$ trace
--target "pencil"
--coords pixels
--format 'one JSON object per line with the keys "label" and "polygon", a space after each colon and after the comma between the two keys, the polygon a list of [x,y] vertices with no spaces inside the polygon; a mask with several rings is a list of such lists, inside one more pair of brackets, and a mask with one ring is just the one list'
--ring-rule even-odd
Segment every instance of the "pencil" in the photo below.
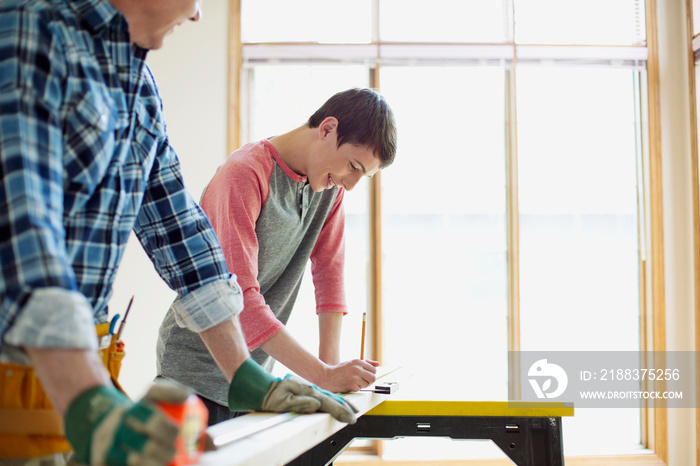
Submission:
{"label": "pencil", "polygon": [[361,354],[360,359],[364,359],[364,355],[365,337],[366,317],[366,312],[364,312],[362,318],[362,322],[361,343]]}

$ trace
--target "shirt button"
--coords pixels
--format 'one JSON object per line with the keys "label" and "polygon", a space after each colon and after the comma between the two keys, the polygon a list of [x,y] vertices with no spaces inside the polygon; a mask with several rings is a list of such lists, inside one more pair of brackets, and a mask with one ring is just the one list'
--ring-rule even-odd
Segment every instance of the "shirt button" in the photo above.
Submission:
{"label": "shirt button", "polygon": [[157,130],[160,131],[162,130],[162,125],[160,123],[156,123],[156,125],[155,125]]}

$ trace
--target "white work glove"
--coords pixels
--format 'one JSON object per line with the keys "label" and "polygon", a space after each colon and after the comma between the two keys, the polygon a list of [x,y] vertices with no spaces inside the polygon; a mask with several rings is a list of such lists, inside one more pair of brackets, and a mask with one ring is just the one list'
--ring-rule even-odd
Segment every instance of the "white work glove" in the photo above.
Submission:
{"label": "white work glove", "polygon": [[292,376],[288,376],[283,379],[274,378],[249,357],[241,366],[234,375],[228,394],[229,407],[230,411],[246,411],[293,412],[305,414],[320,411],[329,413],[337,420],[351,424],[356,422],[357,408],[341,396],[327,391]]}
{"label": "white work glove", "polygon": [[156,406],[155,402],[183,403],[192,392],[185,387],[168,381],[158,381],[139,402],[134,403],[114,387],[100,386],[85,391],[72,402],[65,416],[65,426],[66,436],[74,449],[76,461],[81,464],[122,466],[123,465],[165,465],[171,462],[175,454],[175,442],[179,432],[178,427]]}

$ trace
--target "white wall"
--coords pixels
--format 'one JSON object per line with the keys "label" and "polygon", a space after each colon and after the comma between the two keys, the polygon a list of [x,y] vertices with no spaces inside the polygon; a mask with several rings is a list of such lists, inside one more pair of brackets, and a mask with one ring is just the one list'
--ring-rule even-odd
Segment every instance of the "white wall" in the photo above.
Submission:
{"label": "white wall", "polygon": [[[173,35],[168,37],[162,49],[150,52],[147,60],[155,75],[162,95],[170,140],[181,161],[186,185],[197,200],[217,167],[227,155],[228,46],[228,0],[207,0],[203,5],[203,15],[198,23],[187,22],[176,29]],[[114,286],[114,293],[110,303],[110,316],[116,313],[123,315],[130,297],[134,295],[134,302],[122,338],[127,346],[120,380],[127,393],[137,398],[143,394],[155,375],[155,346],[159,325],[175,295],[159,277],[136,239],[132,234]]]}

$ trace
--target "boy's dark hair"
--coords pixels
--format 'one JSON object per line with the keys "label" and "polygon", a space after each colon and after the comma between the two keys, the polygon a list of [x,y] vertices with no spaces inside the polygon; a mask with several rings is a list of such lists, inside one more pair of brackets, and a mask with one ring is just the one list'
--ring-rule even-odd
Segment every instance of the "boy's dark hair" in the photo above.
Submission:
{"label": "boy's dark hair", "polygon": [[339,122],[337,130],[337,146],[347,143],[362,147],[368,147],[380,160],[380,168],[384,168],[393,163],[396,151],[396,127],[393,113],[385,99],[374,90],[366,88],[354,88],[337,93],[327,100],[308,120],[307,126],[311,128],[317,128],[324,119],[330,116],[335,117]]}

